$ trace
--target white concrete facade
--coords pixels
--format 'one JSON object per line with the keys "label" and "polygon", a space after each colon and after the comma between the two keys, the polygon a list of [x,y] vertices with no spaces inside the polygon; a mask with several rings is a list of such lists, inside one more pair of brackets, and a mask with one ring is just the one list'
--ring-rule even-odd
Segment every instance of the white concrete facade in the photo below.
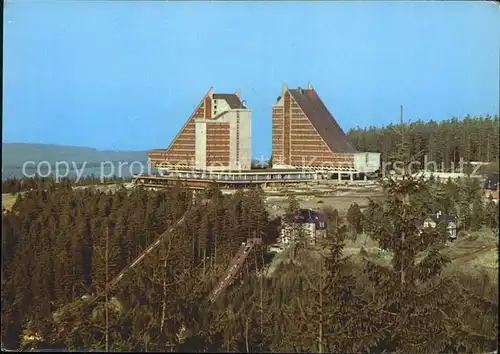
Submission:
{"label": "white concrete facade", "polygon": [[212,117],[216,117],[218,113],[219,114],[226,111],[230,111],[231,109],[228,103],[223,99],[213,99],[212,102]]}
{"label": "white concrete facade", "polygon": [[206,148],[207,134],[206,136],[207,130],[207,121],[204,119],[197,119],[195,125],[196,132],[195,151],[196,151],[195,156],[195,165],[197,169],[204,169],[206,166]]}
{"label": "white concrete facade", "polygon": [[376,171],[380,168],[380,159],[381,153],[365,152],[360,153],[356,153],[354,157],[354,167],[356,171],[364,173],[372,173]]}
{"label": "white concrete facade", "polygon": [[239,122],[239,154],[238,158],[239,166],[238,168],[242,170],[250,170],[251,166],[251,140],[252,136],[251,131],[251,110],[247,109],[240,109],[236,111],[237,119]]}
{"label": "white concrete facade", "polygon": [[302,236],[308,238],[310,243],[314,244],[316,237],[316,227],[314,222],[308,223],[284,223],[283,221],[280,233],[279,242],[284,247],[296,242],[298,237]]}
{"label": "white concrete facade", "polygon": [[214,119],[208,120],[200,118],[195,121],[196,127],[196,149],[195,165],[197,169],[212,171],[223,170],[227,170],[227,167],[219,166],[208,167],[206,162],[207,128],[207,124],[225,123],[229,123],[230,131],[230,158],[229,169],[233,171],[244,170],[249,170],[251,167],[251,110],[246,108],[241,108],[231,109],[228,103],[223,99],[214,99],[213,110],[214,118],[217,113],[219,116]]}

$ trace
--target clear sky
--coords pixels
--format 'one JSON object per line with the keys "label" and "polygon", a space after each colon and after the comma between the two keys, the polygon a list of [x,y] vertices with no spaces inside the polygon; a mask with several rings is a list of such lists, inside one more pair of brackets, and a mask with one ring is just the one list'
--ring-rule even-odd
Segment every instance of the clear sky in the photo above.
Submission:
{"label": "clear sky", "polygon": [[500,7],[493,2],[374,2],[224,2],[36,1],[6,0],[4,15],[4,53],[3,142],[49,143],[110,149],[138,150],[156,148],[166,148],[211,85],[219,93],[240,91],[252,111],[252,148],[254,157],[271,154],[271,106],[280,94],[283,81],[290,87],[305,86],[309,80],[344,130],[357,126],[381,125],[399,121],[399,105],[404,104],[406,119],[438,120],[467,115],[499,114]]}

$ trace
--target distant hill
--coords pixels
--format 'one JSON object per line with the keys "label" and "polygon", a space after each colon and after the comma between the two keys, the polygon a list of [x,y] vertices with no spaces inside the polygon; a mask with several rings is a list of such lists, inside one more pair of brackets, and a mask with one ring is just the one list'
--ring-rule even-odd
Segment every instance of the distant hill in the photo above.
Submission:
{"label": "distant hill", "polygon": [[58,161],[66,161],[69,163],[74,162],[78,164],[85,162],[90,165],[95,163],[98,164],[102,161],[138,161],[143,162],[147,161],[147,151],[101,151],[93,148],[66,146],[59,145],[21,143],[2,143],[2,168],[11,167],[21,167],[25,161],[31,161],[38,162],[43,161],[47,161],[54,165]]}

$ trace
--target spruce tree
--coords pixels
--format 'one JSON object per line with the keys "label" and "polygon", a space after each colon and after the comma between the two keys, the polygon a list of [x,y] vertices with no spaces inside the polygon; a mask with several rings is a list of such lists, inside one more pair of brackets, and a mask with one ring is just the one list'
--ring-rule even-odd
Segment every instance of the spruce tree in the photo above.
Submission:
{"label": "spruce tree", "polygon": [[378,349],[397,352],[418,353],[440,352],[445,349],[453,336],[451,329],[453,325],[443,313],[452,312],[457,297],[451,289],[450,281],[438,277],[449,260],[438,252],[447,237],[446,231],[441,229],[421,229],[422,222],[426,215],[425,206],[414,202],[412,198],[415,192],[427,187],[422,178],[415,178],[405,174],[401,180],[389,180],[381,182],[389,197],[379,204],[383,214],[383,218],[371,218],[367,219],[369,235],[378,242],[381,248],[390,251],[393,255],[390,267],[385,267],[368,260],[365,272],[373,283],[378,304],[374,315],[387,324],[384,340]]}
{"label": "spruce tree", "polygon": [[476,195],[473,200],[471,214],[471,229],[472,231],[476,231],[480,229],[484,223],[485,215],[484,207],[484,203],[483,199],[481,195]]}
{"label": "spruce tree", "polygon": [[499,220],[499,204],[494,202],[494,201],[491,195],[490,195],[488,199],[488,201],[485,208],[485,222],[486,226],[493,230],[498,230]]}
{"label": "spruce tree", "polygon": [[352,203],[347,212],[347,221],[348,221],[351,233],[351,237],[354,239],[356,238],[358,234],[362,232],[363,216],[358,204],[356,203]]}

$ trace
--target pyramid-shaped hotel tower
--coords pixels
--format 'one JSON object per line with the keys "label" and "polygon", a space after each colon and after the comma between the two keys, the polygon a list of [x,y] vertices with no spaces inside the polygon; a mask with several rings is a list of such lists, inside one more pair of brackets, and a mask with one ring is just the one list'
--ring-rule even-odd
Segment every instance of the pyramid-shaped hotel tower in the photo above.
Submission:
{"label": "pyramid-shaped hotel tower", "polygon": [[[347,138],[344,132],[327,108],[311,84],[304,88],[290,89],[283,84],[281,95],[272,107],[272,154],[271,161],[273,170],[296,169],[321,170],[339,173],[373,172],[380,167],[380,153],[358,152]],[[165,170],[228,171],[249,171],[251,167],[251,110],[244,105],[245,101],[241,101],[239,92],[235,93],[217,94],[210,88],[172,142],[167,150],[153,150],[149,152],[149,163],[154,167]]]}
{"label": "pyramid-shaped hotel tower", "polygon": [[328,110],[310,83],[306,88],[290,89],[284,84],[281,95],[272,109],[272,163],[275,168],[284,168],[308,166],[313,167],[335,167],[343,169],[349,169],[354,168],[354,158],[358,152],[346,137],[342,129]]}
{"label": "pyramid-shaped hotel tower", "polygon": [[228,94],[217,94],[210,88],[167,149],[163,150],[153,150],[149,152],[149,161],[154,167],[167,169],[208,170],[216,171],[233,170],[249,170],[251,166],[251,110],[245,107],[240,98],[240,92]]}

